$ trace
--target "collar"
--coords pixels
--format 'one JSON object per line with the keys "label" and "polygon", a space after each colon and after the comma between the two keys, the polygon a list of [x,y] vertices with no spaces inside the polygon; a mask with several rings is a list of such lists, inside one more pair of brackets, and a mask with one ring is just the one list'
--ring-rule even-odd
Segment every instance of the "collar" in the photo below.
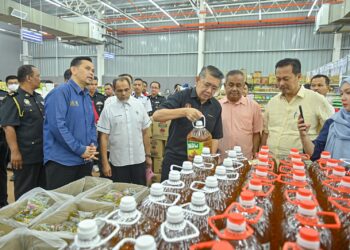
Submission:
{"label": "collar", "polygon": [[[191,98],[195,98],[196,99],[200,102],[199,98],[196,91],[196,87],[190,89],[191,93],[190,91],[190,96]],[[209,105],[212,101],[211,99],[213,98],[211,98],[204,103],[202,104],[209,103]]]}
{"label": "collar", "polygon": [[127,105],[132,106],[133,99],[134,100],[136,100],[136,98],[132,96],[129,97],[128,101],[124,102],[120,101],[115,95],[115,97],[117,101],[120,105]]}
{"label": "collar", "polygon": [[248,104],[248,100],[247,97],[242,96],[238,101],[234,103],[229,101],[227,98],[227,96],[226,96],[222,99],[222,103],[227,104],[240,105],[238,104],[246,105]]}
{"label": "collar", "polygon": [[88,94],[89,92],[87,88],[84,88],[83,91],[80,87],[74,80],[70,79],[69,80],[67,83],[68,84],[72,87],[77,94]]}
{"label": "collar", "polygon": [[24,90],[19,86],[17,90],[18,94],[20,94],[26,97],[31,97],[36,95],[37,94],[34,90],[32,95]]}
{"label": "collar", "polygon": [[[301,97],[299,98],[304,98],[305,96],[306,90],[303,85],[301,85],[298,92],[297,92],[296,96]],[[283,98],[281,97],[285,98],[285,96],[281,94],[280,93],[280,98]]]}

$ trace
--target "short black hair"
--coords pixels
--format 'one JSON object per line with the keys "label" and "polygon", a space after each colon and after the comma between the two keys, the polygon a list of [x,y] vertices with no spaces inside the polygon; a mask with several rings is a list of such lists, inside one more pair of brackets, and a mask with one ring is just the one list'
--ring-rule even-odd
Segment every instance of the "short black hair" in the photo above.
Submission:
{"label": "short black hair", "polygon": [[227,80],[227,79],[229,76],[238,75],[242,75],[244,78],[244,73],[242,71],[238,70],[232,70],[227,73],[225,79],[226,77],[226,82]]}
{"label": "short black hair", "polygon": [[178,83],[174,85],[174,90],[176,90],[178,86],[181,86],[181,84],[178,84]]}
{"label": "short black hair", "polygon": [[106,83],[105,82],[104,87],[109,86],[111,86],[113,89],[113,85],[110,83]]}
{"label": "short black hair", "polygon": [[313,76],[310,81],[310,83],[311,83],[313,79],[318,78],[324,78],[325,80],[326,85],[329,86],[330,84],[330,80],[328,76],[322,74],[318,74],[314,76]]}
{"label": "short black hair", "polygon": [[129,87],[131,87],[131,83],[129,78],[127,77],[119,77],[113,80],[113,87],[115,90],[117,81],[127,81],[129,85]]}
{"label": "short black hair", "polygon": [[134,82],[137,81],[142,81],[142,82],[144,81],[140,78],[136,78],[135,77]]}
{"label": "short black hair", "polygon": [[68,70],[65,70],[64,75],[64,81],[68,81],[71,77],[72,74],[70,69],[66,69]]}
{"label": "short black hair", "polygon": [[31,76],[33,73],[33,68],[37,68],[33,65],[23,65],[19,67],[17,73],[17,78],[20,83],[26,82],[25,81],[27,76]]}
{"label": "short black hair", "polygon": [[6,77],[5,81],[6,83],[10,80],[14,80],[14,79],[18,80],[17,76],[15,75],[10,75]]}
{"label": "short black hair", "polygon": [[300,74],[301,72],[301,61],[300,63],[299,59],[293,58],[286,58],[277,62],[275,66],[275,72],[277,68],[279,68],[291,65],[292,67],[292,71],[294,75]]}
{"label": "short black hair", "polygon": [[250,86],[249,83],[245,81],[245,84],[249,90]]}
{"label": "short black hair", "polygon": [[129,77],[131,81],[132,82],[133,82],[133,78],[132,75],[131,75],[127,73],[123,73],[123,74],[118,75],[118,77]]}
{"label": "short black hair", "polygon": [[43,80],[40,82],[47,83],[55,83],[51,80]]}
{"label": "short black hair", "polygon": [[158,85],[159,90],[161,88],[161,84],[160,83],[156,81],[152,81],[150,84],[151,87],[153,83],[159,84]]}
{"label": "short black hair", "polygon": [[309,83],[305,84],[304,83],[304,88],[307,89],[311,89],[311,87]]}
{"label": "short black hair", "polygon": [[199,74],[200,79],[201,78],[203,78],[207,75],[205,74],[208,73],[215,78],[218,79],[222,80],[224,77],[223,73],[217,68],[215,66],[209,65],[208,66],[204,66],[201,70]]}
{"label": "short black hair", "polygon": [[80,62],[84,60],[91,62],[92,64],[92,59],[90,57],[86,56],[78,56],[80,57],[75,57],[71,62],[70,67],[77,66],[78,66],[82,63]]}
{"label": "short black hair", "polygon": [[94,76],[94,80],[98,81],[98,77],[96,76]]}
{"label": "short black hair", "polygon": [[143,83],[146,84],[147,87],[148,85],[147,81],[143,80]]}

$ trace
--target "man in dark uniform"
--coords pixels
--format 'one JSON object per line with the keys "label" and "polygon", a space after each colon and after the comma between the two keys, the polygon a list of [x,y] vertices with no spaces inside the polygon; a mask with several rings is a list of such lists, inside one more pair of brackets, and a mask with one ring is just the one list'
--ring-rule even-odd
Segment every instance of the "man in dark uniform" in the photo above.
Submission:
{"label": "man in dark uniform", "polygon": [[160,91],[160,87],[161,87],[159,82],[155,81],[154,81],[150,84],[151,90],[151,95],[149,96],[150,102],[151,100],[152,111],[148,113],[150,117],[151,116],[152,116],[155,111],[159,109],[159,107],[162,103],[166,101],[166,99],[165,97],[160,95],[159,93]]}
{"label": "man in dark uniform", "polygon": [[162,173],[161,177],[162,181],[167,179],[171,164],[182,165],[183,161],[187,160],[187,148],[186,143],[188,134],[193,128],[192,122],[197,120],[204,116],[206,120],[206,128],[212,135],[212,144],[211,153],[216,153],[218,148],[218,140],[223,137],[223,132],[221,116],[221,105],[213,96],[220,88],[221,82],[224,76],[220,70],[213,66],[203,67],[199,75],[196,79],[196,87],[183,90],[168,97],[168,98],[153,115],[153,120],[163,122],[172,120],[169,130],[169,135],[165,150],[165,154],[162,165]]}
{"label": "man in dark uniform", "polygon": [[91,100],[94,102],[95,108],[99,116],[100,116],[101,113],[103,109],[105,100],[107,98],[102,94],[97,92],[98,80],[98,79],[95,75],[94,79],[90,85],[88,85],[89,93]]}
{"label": "man in dark uniform", "polygon": [[[6,141],[5,134],[2,128],[0,126],[0,208],[5,206],[8,204],[7,199],[7,166],[8,160],[7,162],[8,156],[8,147]],[[0,89],[0,109],[3,100],[8,93],[8,92],[5,91]]]}
{"label": "man in dark uniform", "polygon": [[10,94],[4,99],[0,109],[0,122],[5,132],[6,138],[11,154],[11,164],[15,175],[14,188],[16,200],[23,194],[32,189],[39,186],[45,188],[45,171],[43,165],[43,131],[44,109],[44,101],[41,95],[34,91],[40,86],[40,72],[34,65],[24,65],[19,67],[17,75],[20,86],[16,92]]}

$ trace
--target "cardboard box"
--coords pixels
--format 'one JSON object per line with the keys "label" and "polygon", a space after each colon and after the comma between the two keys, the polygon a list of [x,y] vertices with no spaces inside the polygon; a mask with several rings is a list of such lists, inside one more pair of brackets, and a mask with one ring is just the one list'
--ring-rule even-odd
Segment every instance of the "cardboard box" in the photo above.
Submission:
{"label": "cardboard box", "polygon": [[161,179],[161,174],[154,174],[153,178],[152,179],[152,183],[160,183]]}
{"label": "cardboard box", "polygon": [[153,158],[153,172],[156,174],[161,173],[162,168],[162,164],[163,158]]}
{"label": "cardboard box", "polygon": [[153,122],[153,139],[162,139],[166,140],[168,137],[169,129],[171,121],[167,121],[169,122]]}
{"label": "cardboard box", "polygon": [[152,139],[150,145],[151,143],[151,156],[154,157],[158,158],[162,158],[164,154],[165,142],[164,140],[154,139]]}

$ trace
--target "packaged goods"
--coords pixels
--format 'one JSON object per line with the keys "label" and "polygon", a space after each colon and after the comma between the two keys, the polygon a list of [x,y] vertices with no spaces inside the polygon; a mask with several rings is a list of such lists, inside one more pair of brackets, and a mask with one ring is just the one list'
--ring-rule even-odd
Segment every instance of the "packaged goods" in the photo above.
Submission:
{"label": "packaged goods", "polygon": [[187,187],[189,187],[191,183],[197,179],[196,176],[195,172],[193,171],[193,167],[192,162],[188,161],[184,161],[182,165],[183,166],[171,165],[170,169],[173,170],[177,168],[177,169],[181,169],[180,174],[180,180],[184,182]]}
{"label": "packaged goods", "polygon": [[108,220],[111,220],[119,225],[120,229],[112,239],[112,245],[116,245],[120,241],[125,238],[136,238],[140,236],[145,234],[149,234],[155,236],[157,228],[157,223],[148,218],[144,215],[138,210],[136,208],[136,201],[134,197],[130,196],[126,196],[121,199],[120,207],[116,210],[109,214],[107,217]]}
{"label": "packaged goods", "polygon": [[175,170],[171,170],[169,173],[169,179],[162,182],[161,184],[163,185],[164,189],[165,192],[169,192],[176,193],[180,194],[181,198],[180,199],[179,204],[182,204],[186,203],[190,201],[191,194],[192,192],[189,187],[185,185],[185,183],[181,180],[181,176],[179,171]]}
{"label": "packaged goods", "polygon": [[179,194],[167,192],[164,192],[164,188],[162,184],[158,183],[154,183],[151,187],[149,196],[146,197],[140,205],[139,208],[140,212],[155,222],[160,224],[165,221],[166,215],[166,211],[168,207],[173,206],[179,202],[181,196]]}
{"label": "packaged goods", "polygon": [[[232,213],[228,214],[217,215],[210,217],[208,221],[210,226],[214,231],[217,237],[221,240],[227,241],[232,245],[234,249],[249,250],[262,249],[261,246],[254,235],[254,231],[246,222],[246,220],[242,214],[238,213]],[[226,226],[224,230],[219,230],[216,225],[217,222],[222,220],[226,221]]]}
{"label": "packaged goods", "polygon": [[214,235],[208,224],[208,218],[215,215],[214,211],[206,204],[205,194],[201,192],[194,192],[191,198],[191,202],[183,205],[182,206],[184,213],[185,219],[189,220],[191,222],[198,228],[200,232],[199,239],[201,241],[206,241],[210,240],[214,238]]}
{"label": "packaged goods", "polygon": [[207,147],[211,149],[212,147],[212,136],[210,132],[205,128],[206,124],[205,123],[205,118],[203,115],[203,121],[199,120],[194,123],[193,124],[193,129],[187,136],[187,151],[188,159],[192,162],[196,154],[197,155],[201,155],[202,153],[203,147]]}
{"label": "packaged goods", "polygon": [[176,250],[181,249],[189,249],[190,245],[194,243],[198,242],[198,238],[200,233],[196,226],[195,226],[189,221],[184,219],[184,213],[182,208],[178,206],[173,206],[168,208],[167,212],[166,221],[162,223],[156,238],[158,249]]}

